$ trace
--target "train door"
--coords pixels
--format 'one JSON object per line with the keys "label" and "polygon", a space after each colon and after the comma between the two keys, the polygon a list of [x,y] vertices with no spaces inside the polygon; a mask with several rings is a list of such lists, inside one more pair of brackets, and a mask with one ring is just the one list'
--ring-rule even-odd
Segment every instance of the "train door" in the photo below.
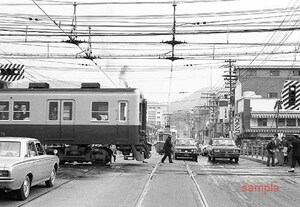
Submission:
{"label": "train door", "polygon": [[73,141],[75,136],[75,130],[74,111],[75,101],[73,100],[67,100],[61,99],[59,100],[48,100],[47,103],[47,121],[46,128],[47,140],[49,141],[53,140],[58,141],[62,141],[60,142],[64,143],[67,141]]}
{"label": "train door", "polygon": [[128,102],[126,101],[119,101],[118,104],[118,116],[117,133],[117,141],[127,141],[129,138],[129,134],[128,117]]}

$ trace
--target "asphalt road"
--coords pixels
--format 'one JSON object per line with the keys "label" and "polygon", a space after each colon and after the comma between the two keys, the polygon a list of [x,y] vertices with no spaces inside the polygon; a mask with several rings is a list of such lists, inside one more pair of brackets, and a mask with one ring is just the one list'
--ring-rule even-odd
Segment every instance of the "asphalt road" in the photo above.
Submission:
{"label": "asphalt road", "polygon": [[109,166],[94,166],[89,164],[69,165],[61,166],[54,188],[46,188],[43,184],[32,188],[31,194],[28,200],[24,202],[16,201],[13,194],[0,194],[0,206],[50,207],[59,206],[65,207],[72,206],[102,206],[115,207],[119,206],[126,207],[153,207],[161,206],[166,207],[171,206],[178,207],[186,206],[190,207],[199,206],[231,206],[266,206],[270,207],[275,206],[299,206],[300,200],[300,169],[294,174],[287,173],[288,167],[268,167],[260,163],[245,159],[240,159],[240,162],[236,164],[227,160],[223,160],[213,163],[208,161],[206,157],[199,157],[199,163],[190,161],[176,160],[172,163],[158,163],[162,156],[154,153],[150,160],[146,163],[138,162],[134,160],[124,160],[119,156],[116,162]]}

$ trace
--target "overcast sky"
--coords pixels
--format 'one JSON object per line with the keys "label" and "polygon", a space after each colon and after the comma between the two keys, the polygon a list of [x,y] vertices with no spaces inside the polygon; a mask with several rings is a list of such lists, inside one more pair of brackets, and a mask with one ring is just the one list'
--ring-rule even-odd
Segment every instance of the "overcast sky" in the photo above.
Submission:
{"label": "overcast sky", "polygon": [[[26,73],[25,80],[37,82],[46,80],[55,88],[61,83],[80,82],[97,82],[106,87],[122,87],[126,86],[140,88],[144,93],[147,99],[151,101],[166,102],[176,100],[190,94],[199,89],[207,87],[214,89],[224,88],[224,82],[222,76],[227,69],[225,60],[232,59],[236,60],[236,65],[256,65],[260,66],[269,65],[297,65],[298,61],[295,51],[299,49],[299,0],[239,0],[235,1],[209,0],[188,0],[176,1],[176,31],[175,40],[185,42],[175,46],[174,57],[181,58],[172,62],[168,58],[172,57],[172,45],[163,42],[172,40],[173,14],[174,10],[173,1],[161,0],[122,0],[108,1],[85,0],[77,1],[76,12],[76,29],[74,30],[75,23],[73,1],[63,0],[24,1],[12,0],[0,0],[0,36],[0,64],[17,63],[25,65]],[[78,45],[63,42],[71,38],[85,42]],[[86,59],[87,55],[96,59]],[[91,39],[91,51],[88,43]]]}

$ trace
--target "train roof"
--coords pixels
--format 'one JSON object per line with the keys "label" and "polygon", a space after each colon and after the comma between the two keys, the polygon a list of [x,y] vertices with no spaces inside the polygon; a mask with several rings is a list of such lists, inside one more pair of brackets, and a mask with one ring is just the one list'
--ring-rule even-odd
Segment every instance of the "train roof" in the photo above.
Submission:
{"label": "train roof", "polygon": [[50,88],[49,84],[45,82],[32,82],[34,83],[29,83],[28,88],[23,87],[19,88],[6,88],[0,89],[0,92],[21,92],[23,91],[30,92],[28,91],[41,92],[83,92],[81,91],[89,92],[111,93],[115,93],[122,92],[122,93],[126,92],[131,93],[135,92],[140,91],[139,89],[135,88],[101,88],[99,83],[81,83],[81,87],[75,88],[69,88],[63,87],[59,88],[59,87],[54,88]]}

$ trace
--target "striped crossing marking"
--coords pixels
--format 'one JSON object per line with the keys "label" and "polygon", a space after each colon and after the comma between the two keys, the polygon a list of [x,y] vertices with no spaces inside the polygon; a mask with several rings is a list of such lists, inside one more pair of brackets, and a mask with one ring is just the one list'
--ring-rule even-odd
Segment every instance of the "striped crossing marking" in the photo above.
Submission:
{"label": "striped crossing marking", "polygon": [[[286,110],[299,110],[300,106],[300,81],[288,80],[287,79],[284,83],[283,90],[282,89],[281,99],[283,104],[283,108]],[[295,85],[296,87],[296,98],[295,105],[289,105],[289,87]]]}
{"label": "striped crossing marking", "polygon": [[1,72],[0,78],[1,81],[10,82],[19,80],[24,78],[24,71],[25,73],[24,65],[18,64],[14,64],[10,63],[12,64],[4,64],[0,65],[0,67],[1,71],[13,70],[14,69],[20,72],[16,75],[10,74],[2,74]]}

